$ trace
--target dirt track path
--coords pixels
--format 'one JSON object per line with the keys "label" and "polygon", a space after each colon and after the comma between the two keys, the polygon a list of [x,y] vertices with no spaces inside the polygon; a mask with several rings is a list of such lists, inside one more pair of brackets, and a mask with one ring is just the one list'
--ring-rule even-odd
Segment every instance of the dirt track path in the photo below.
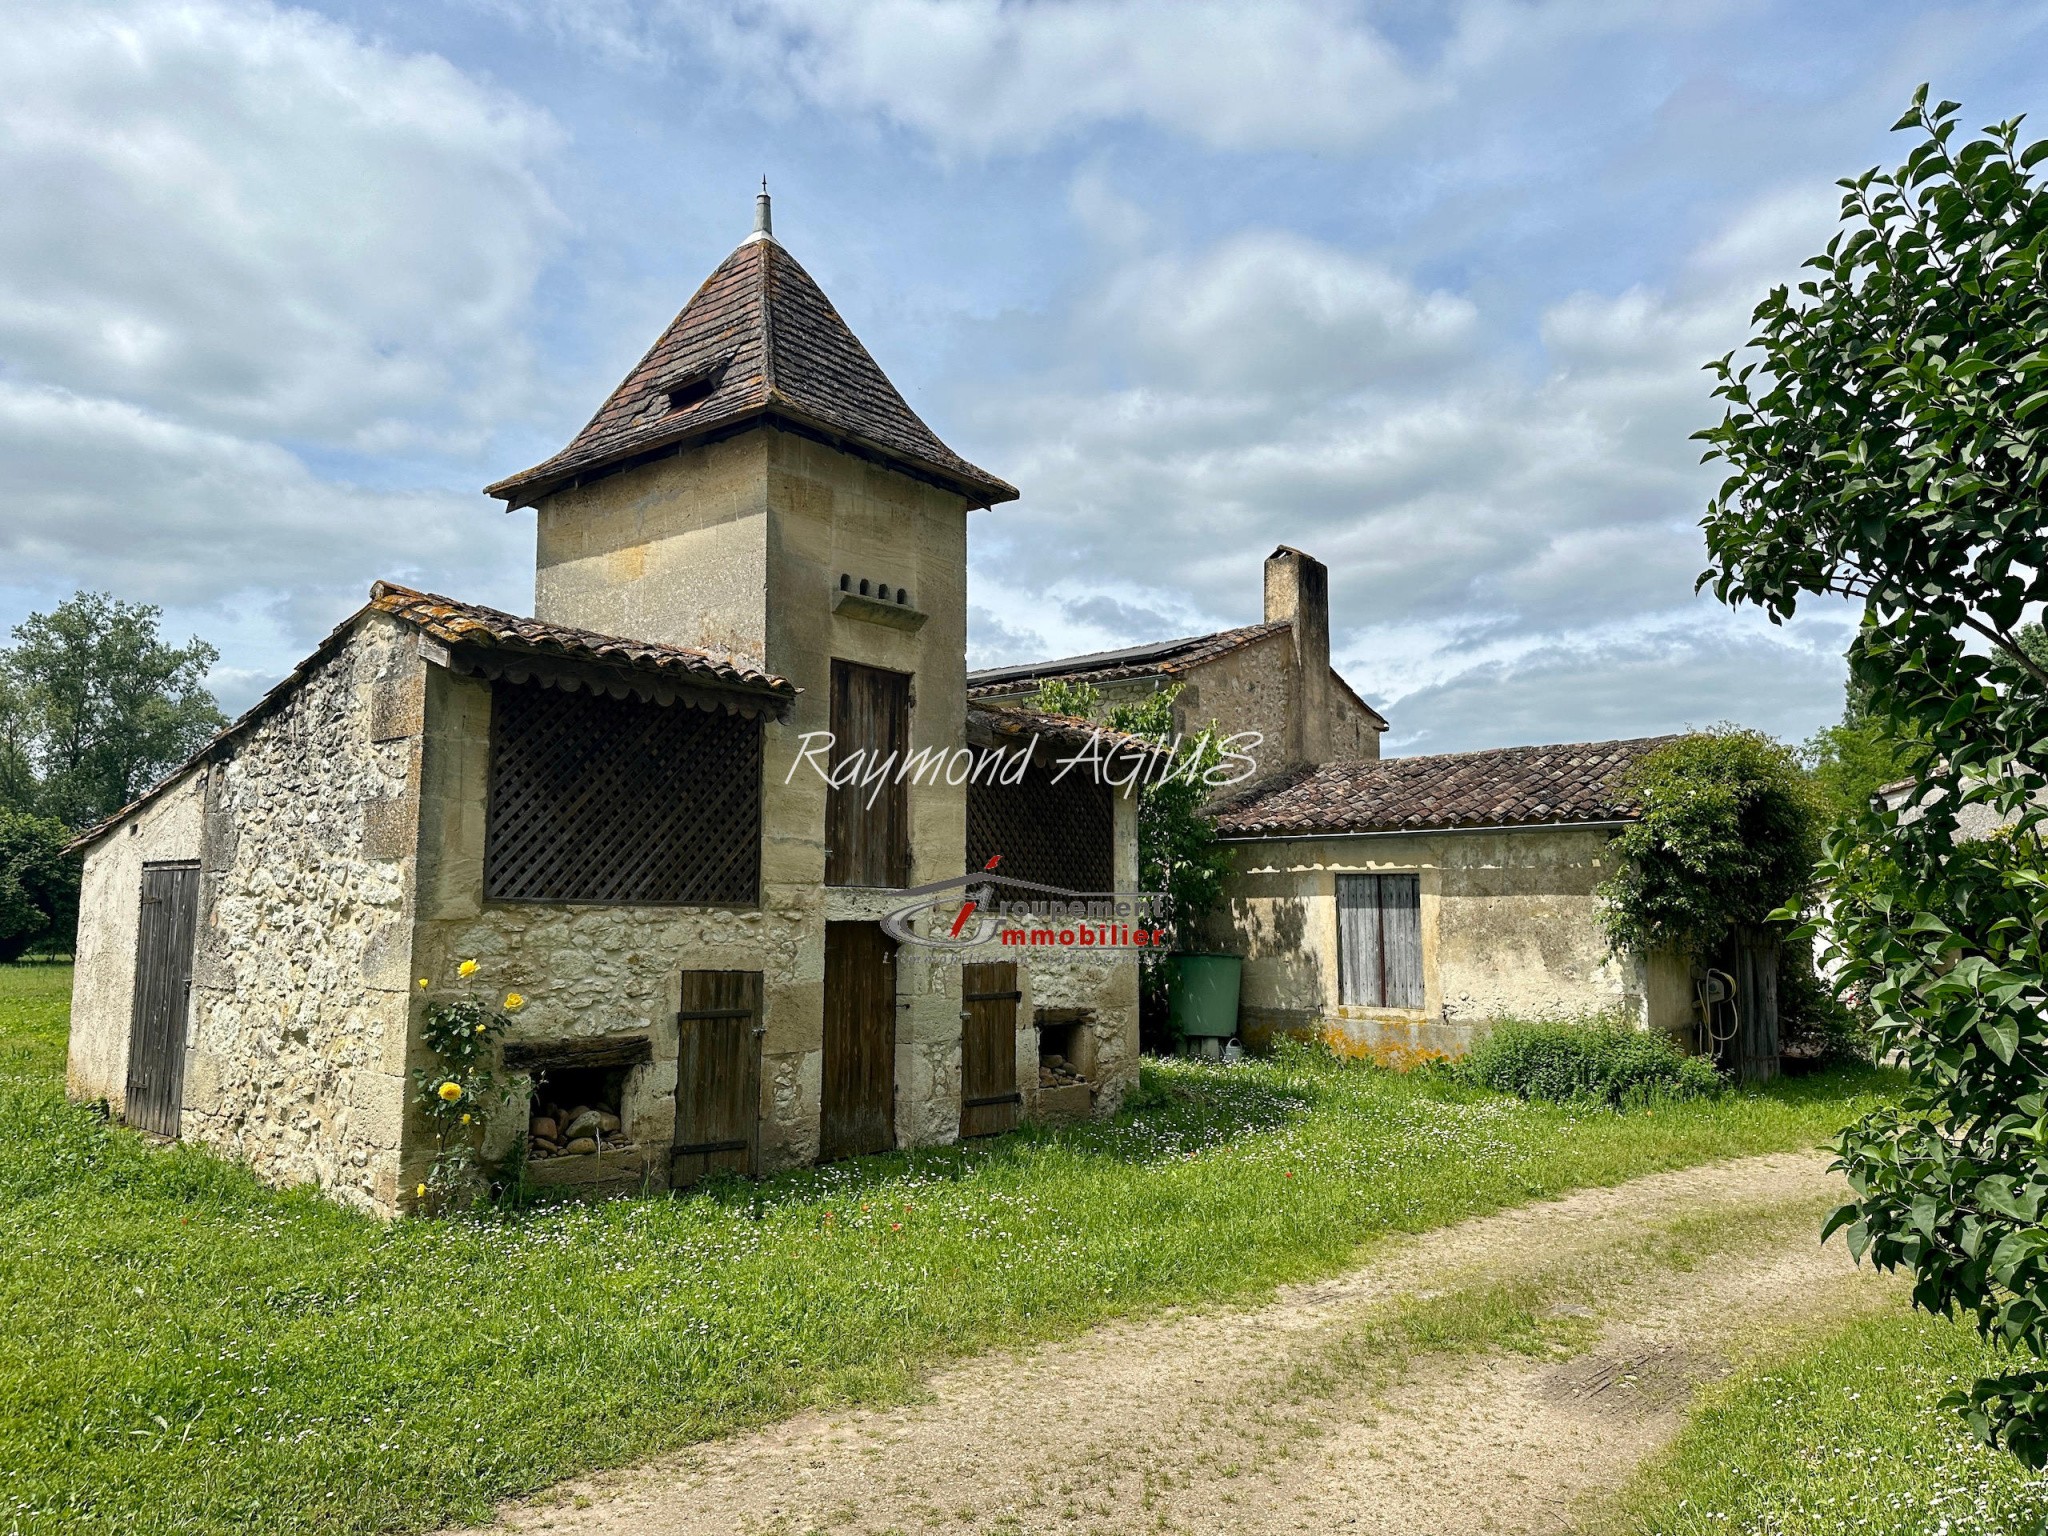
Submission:
{"label": "dirt track path", "polygon": [[1250,1310],[1185,1313],[1103,1326],[1072,1342],[967,1362],[930,1378],[928,1401],[892,1410],[813,1413],[642,1467],[579,1481],[501,1512],[501,1529],[599,1536],[749,1533],[1324,1532],[1394,1533],[1561,1532],[1676,1432],[1691,1393],[1768,1334],[1880,1303],[1886,1287],[1815,1238],[1819,1217],[1843,1192],[1818,1156],[1779,1155],[1665,1174],[1469,1222],[1386,1248],[1370,1265]]}

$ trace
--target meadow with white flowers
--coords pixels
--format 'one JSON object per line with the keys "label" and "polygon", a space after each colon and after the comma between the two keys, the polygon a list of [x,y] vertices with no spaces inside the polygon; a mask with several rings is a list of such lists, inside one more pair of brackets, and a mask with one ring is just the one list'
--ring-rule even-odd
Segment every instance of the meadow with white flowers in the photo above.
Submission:
{"label": "meadow with white flowers", "polygon": [[1109,1315],[1256,1293],[1353,1264],[1371,1241],[1563,1191],[1744,1153],[1815,1146],[1893,1084],[1867,1069],[1627,1112],[1533,1104],[1427,1074],[1398,1075],[1301,1051],[1227,1068],[1157,1063],[1116,1122],[862,1160],[699,1193],[378,1224],[304,1191],[265,1189],[243,1168],[191,1147],[155,1148],[62,1095],[68,970],[0,967],[0,1529],[21,1533],[414,1530],[487,1514],[498,1498],[815,1404],[899,1397],[935,1362],[1005,1343],[1070,1334]]}

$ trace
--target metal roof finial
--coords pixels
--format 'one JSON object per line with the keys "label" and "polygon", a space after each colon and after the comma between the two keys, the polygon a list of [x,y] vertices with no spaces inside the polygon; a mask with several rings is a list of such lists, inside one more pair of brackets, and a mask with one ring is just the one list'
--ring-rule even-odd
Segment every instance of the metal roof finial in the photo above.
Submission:
{"label": "metal roof finial", "polygon": [[761,191],[757,194],[753,237],[773,239],[770,197],[767,188],[767,180],[764,174],[762,179]]}

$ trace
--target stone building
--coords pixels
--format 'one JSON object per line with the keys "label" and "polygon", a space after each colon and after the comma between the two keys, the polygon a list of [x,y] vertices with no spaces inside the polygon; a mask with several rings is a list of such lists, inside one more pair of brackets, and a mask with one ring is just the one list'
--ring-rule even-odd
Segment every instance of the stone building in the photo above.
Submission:
{"label": "stone building", "polygon": [[[1135,811],[1128,794],[1083,772],[1055,781],[1049,760],[1087,745],[1089,725],[969,703],[964,663],[968,513],[1014,499],[1012,487],[954,454],[911,411],[806,272],[772,236],[763,197],[755,233],[723,263],[563,452],[488,489],[538,518],[534,617],[518,617],[385,583],[281,684],[149,795],[88,834],[68,1087],[145,1129],[221,1148],[277,1183],[309,1182],[383,1215],[401,1210],[432,1155],[410,1075],[431,1063],[418,1036],[427,996],[475,958],[478,986],[521,993],[503,1064],[537,1082],[530,1115],[504,1118],[499,1143],[528,1126],[541,1182],[656,1189],[725,1168],[745,1173],[1001,1130],[1030,1115],[1108,1113],[1136,1074],[1136,965],[1127,946],[982,947],[963,956],[920,937],[965,895],[966,874],[1001,856],[1001,874],[1034,890],[1129,894],[1136,885]],[[850,783],[862,761],[915,767]]]}
{"label": "stone building", "polygon": [[1692,1026],[1688,966],[1672,956],[1619,957],[1611,953],[1597,919],[1595,888],[1611,871],[1610,838],[1639,813],[1622,782],[1633,763],[1676,737],[1656,738],[1318,764],[1258,782],[1223,802],[1218,825],[1237,853],[1237,866],[1210,935],[1216,948],[1244,956],[1241,1026],[1255,1045],[1280,1032],[1320,1036],[1340,1050],[1398,1064],[1426,1055],[1461,1055],[1498,1018],[1624,1017],[1644,1028],[1676,1034]]}
{"label": "stone building", "polygon": [[1265,777],[1310,763],[1377,758],[1387,721],[1358,695],[1330,663],[1330,617],[1327,570],[1318,560],[1283,545],[1264,562],[1264,621],[1205,635],[1036,663],[978,670],[967,675],[969,698],[1001,707],[1028,702],[1046,682],[1059,681],[1093,686],[1106,707],[1174,686],[1174,729],[1191,736],[1213,722],[1224,735],[1257,732],[1257,777]]}

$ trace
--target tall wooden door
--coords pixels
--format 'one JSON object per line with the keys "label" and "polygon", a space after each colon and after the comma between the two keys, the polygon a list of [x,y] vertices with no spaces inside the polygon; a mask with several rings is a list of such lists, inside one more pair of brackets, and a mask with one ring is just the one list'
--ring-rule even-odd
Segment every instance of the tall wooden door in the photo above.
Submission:
{"label": "tall wooden door", "polygon": [[874,922],[829,922],[826,926],[821,1158],[830,1160],[891,1150],[895,1141],[893,1121],[896,1030],[895,945]]}
{"label": "tall wooden door", "polygon": [[686,971],[682,973],[675,1133],[671,1164],[671,1187],[686,1187],[721,1171],[751,1176],[757,1174],[762,1025],[762,975],[755,971]]}
{"label": "tall wooden door", "polygon": [[858,753],[862,772],[852,781],[828,791],[826,885],[901,888],[909,883],[910,843],[906,785],[900,770],[909,749],[910,676],[836,660],[832,664],[831,729],[834,737],[830,757],[836,780],[838,766]]}
{"label": "tall wooden door", "polygon": [[133,1127],[167,1137],[177,1137],[182,1103],[182,1082],[199,889],[199,868],[195,862],[143,865],[132,1010],[125,1118]]}
{"label": "tall wooden door", "polygon": [[1019,999],[1016,962],[1000,962],[963,966],[962,1109],[960,1134],[963,1138],[999,1134],[1017,1126],[1021,1101],[1016,1072],[1016,1022]]}
{"label": "tall wooden door", "polygon": [[1424,1005],[1418,876],[1411,874],[1337,876],[1340,1003],[1354,1006],[1418,1009]]}

